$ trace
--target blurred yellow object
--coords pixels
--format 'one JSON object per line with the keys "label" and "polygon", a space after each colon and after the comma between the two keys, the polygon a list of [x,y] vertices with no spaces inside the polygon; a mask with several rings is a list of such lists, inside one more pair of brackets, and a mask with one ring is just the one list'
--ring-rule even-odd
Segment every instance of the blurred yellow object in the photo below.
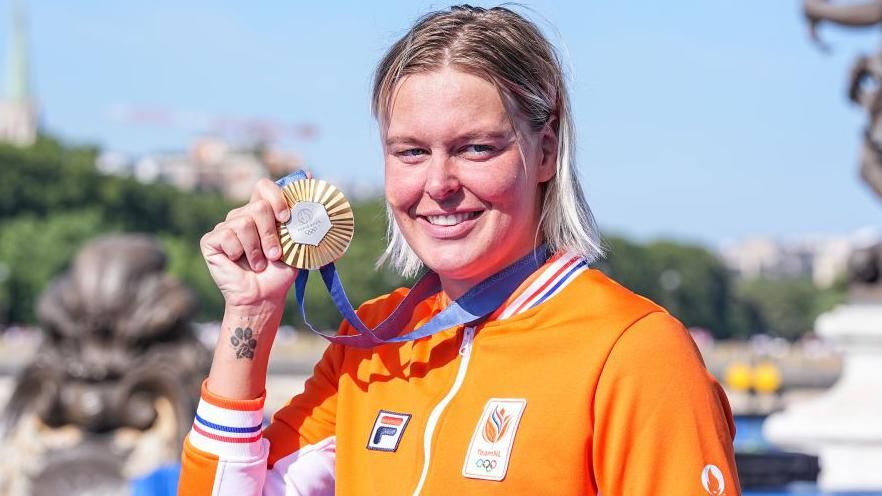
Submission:
{"label": "blurred yellow object", "polygon": [[777,366],[773,363],[765,362],[756,366],[753,371],[753,385],[755,390],[759,393],[773,393],[779,389],[782,381],[780,372]]}
{"label": "blurred yellow object", "polygon": [[750,366],[743,363],[736,362],[729,365],[726,370],[724,379],[727,386],[737,391],[744,391],[749,390],[753,382],[753,374]]}

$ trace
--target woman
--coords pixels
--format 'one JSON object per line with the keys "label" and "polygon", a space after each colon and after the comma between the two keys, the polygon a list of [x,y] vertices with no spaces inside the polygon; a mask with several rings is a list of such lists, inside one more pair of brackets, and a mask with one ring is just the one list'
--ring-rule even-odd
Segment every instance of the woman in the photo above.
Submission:
{"label": "woman", "polygon": [[[407,275],[425,266],[439,275],[443,291],[419,303],[403,333],[413,330],[492,275],[546,246],[551,256],[479,325],[454,327],[414,341],[360,349],[331,344],[301,394],[275,414],[271,426],[260,432],[268,355],[295,272],[278,261],[281,252],[274,224],[290,215],[278,187],[266,180],[258,185],[250,203],[234,211],[201,241],[203,254],[227,304],[221,334],[196,420],[184,448],[181,494],[471,494],[739,494],[731,443],[734,432],[725,394],[707,372],[684,327],[657,305],[630,292],[586,265],[601,253],[593,220],[578,183],[573,156],[573,128],[561,68],[552,48],[534,25],[509,9],[461,6],[426,15],[386,54],[376,73],[373,104],[383,141],[391,242],[384,258]],[[358,313],[369,326],[379,324],[408,292],[402,289],[363,304]],[[344,321],[340,334],[354,332]]]}

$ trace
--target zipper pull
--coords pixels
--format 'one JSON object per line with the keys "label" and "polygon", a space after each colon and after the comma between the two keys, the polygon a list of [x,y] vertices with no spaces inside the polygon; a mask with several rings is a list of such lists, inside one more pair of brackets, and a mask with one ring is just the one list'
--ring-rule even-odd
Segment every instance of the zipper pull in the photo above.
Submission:
{"label": "zipper pull", "polygon": [[458,353],[462,356],[466,356],[470,354],[474,337],[475,331],[475,327],[466,327],[464,330],[464,335],[462,343]]}

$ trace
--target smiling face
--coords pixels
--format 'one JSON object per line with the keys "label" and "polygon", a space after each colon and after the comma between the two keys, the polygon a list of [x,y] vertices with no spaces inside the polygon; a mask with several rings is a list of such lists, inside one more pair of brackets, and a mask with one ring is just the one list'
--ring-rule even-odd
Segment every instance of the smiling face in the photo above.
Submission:
{"label": "smiling face", "polygon": [[531,251],[542,236],[537,237],[539,215],[540,184],[554,176],[556,157],[556,140],[553,132],[531,133],[522,119],[510,117],[495,86],[485,79],[447,67],[437,71],[410,75],[402,80],[395,92],[385,134],[386,197],[403,236],[427,267],[438,273],[448,297],[456,298],[480,281],[504,268]]}

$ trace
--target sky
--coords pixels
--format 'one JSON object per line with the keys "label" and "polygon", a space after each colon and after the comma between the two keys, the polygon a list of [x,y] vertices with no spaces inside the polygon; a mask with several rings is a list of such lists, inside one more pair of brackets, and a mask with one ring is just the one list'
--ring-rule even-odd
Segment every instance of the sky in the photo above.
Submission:
{"label": "sky", "polygon": [[[824,25],[820,33],[833,50],[826,54],[811,43],[798,1],[790,0],[687,0],[667,2],[561,1],[523,1],[518,9],[536,21],[558,47],[567,66],[578,137],[578,165],[588,199],[603,231],[644,239],[673,238],[716,245],[753,236],[792,237],[846,234],[864,226],[879,226],[882,204],[858,178],[858,146],[865,115],[844,98],[848,71],[856,55],[880,50],[879,29],[851,31]],[[371,73],[382,54],[423,13],[449,4],[423,1],[319,2],[211,0],[174,1],[170,0],[33,0],[27,1],[32,80],[44,127],[66,141],[135,155],[185,149],[199,130],[123,123],[113,111],[123,106],[148,106],[186,113],[256,117],[317,126],[316,139],[290,142],[318,177],[381,186],[383,178],[381,148],[369,108]],[[5,52],[11,5],[0,2],[0,54]]]}

